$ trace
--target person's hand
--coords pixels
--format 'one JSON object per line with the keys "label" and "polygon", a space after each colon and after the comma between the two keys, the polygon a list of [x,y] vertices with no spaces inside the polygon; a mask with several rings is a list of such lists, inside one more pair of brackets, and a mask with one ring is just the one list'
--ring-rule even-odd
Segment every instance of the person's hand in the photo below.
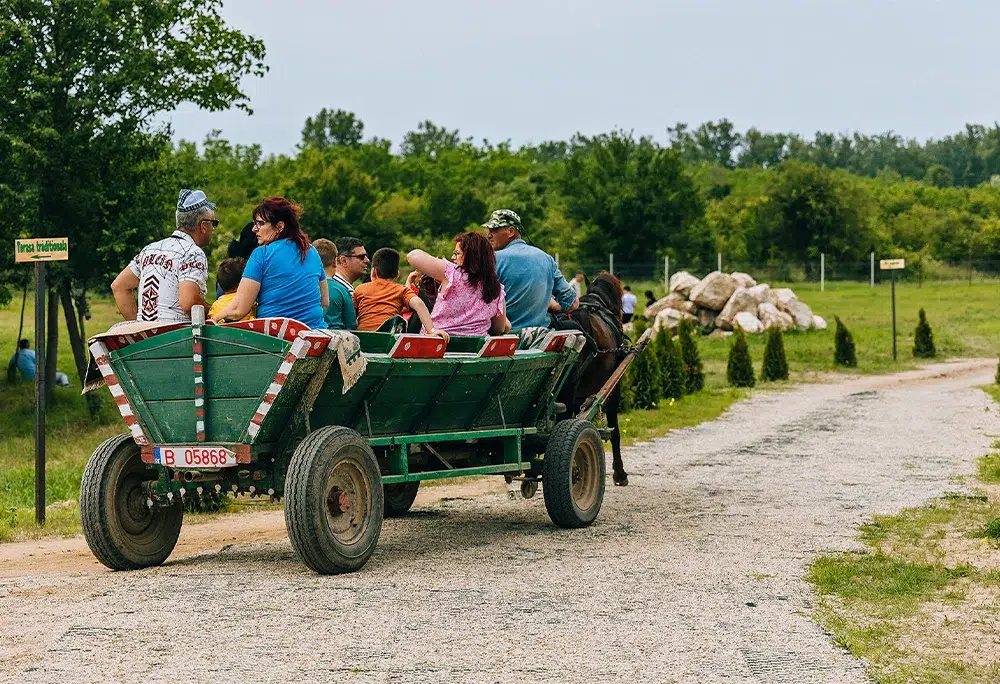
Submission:
{"label": "person's hand", "polygon": [[421,274],[420,275],[419,271],[413,270],[407,277],[405,283],[406,286],[412,288],[417,278],[419,278]]}
{"label": "person's hand", "polygon": [[447,345],[450,339],[450,335],[445,331],[436,329],[433,329],[427,332],[429,333],[427,334],[434,335],[441,337]]}
{"label": "person's hand", "polygon": [[221,324],[226,322],[226,320],[220,313],[210,317],[209,319],[216,324]]}

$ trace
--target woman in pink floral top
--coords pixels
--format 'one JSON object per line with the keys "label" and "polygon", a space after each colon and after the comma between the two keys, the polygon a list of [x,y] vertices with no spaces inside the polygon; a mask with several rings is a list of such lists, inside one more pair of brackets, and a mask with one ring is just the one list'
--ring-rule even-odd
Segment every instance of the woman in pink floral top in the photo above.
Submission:
{"label": "woman in pink floral top", "polygon": [[431,314],[434,329],[426,332],[433,334],[445,333],[463,335],[503,334],[511,329],[506,315],[505,294],[496,272],[494,253],[487,239],[482,234],[467,232],[457,236],[451,262],[432,256],[421,250],[413,250],[406,255],[409,263],[420,272],[429,275],[442,284]]}

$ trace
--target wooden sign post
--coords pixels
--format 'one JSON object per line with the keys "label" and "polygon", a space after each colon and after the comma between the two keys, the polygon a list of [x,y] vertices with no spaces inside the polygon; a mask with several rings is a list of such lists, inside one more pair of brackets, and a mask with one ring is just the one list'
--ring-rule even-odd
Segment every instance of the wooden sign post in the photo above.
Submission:
{"label": "wooden sign post", "polygon": [[895,291],[895,271],[904,269],[905,263],[905,259],[884,259],[879,261],[880,270],[889,270],[891,273],[891,289],[892,311],[893,349],[893,361],[897,360],[896,318]]}
{"label": "wooden sign post", "polygon": [[43,525],[45,521],[45,383],[45,308],[46,286],[45,261],[68,261],[68,238],[38,238],[32,239],[14,240],[15,263],[35,262],[35,398],[36,405],[35,438],[35,517],[37,525]]}

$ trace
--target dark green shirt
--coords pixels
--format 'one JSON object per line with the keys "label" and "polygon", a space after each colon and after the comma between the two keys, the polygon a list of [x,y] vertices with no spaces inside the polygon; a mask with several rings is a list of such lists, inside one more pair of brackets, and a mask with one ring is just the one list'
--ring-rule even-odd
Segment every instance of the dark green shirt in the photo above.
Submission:
{"label": "dark green shirt", "polygon": [[353,300],[353,287],[338,275],[331,278],[327,279],[330,303],[325,312],[325,320],[328,328],[336,330],[357,329],[357,318]]}

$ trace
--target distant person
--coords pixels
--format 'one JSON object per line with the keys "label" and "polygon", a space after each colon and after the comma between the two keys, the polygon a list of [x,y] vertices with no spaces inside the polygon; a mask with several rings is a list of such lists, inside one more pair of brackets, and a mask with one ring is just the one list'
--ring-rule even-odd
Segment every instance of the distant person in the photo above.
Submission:
{"label": "distant person", "polygon": [[553,257],[535,247],[528,245],[521,237],[521,221],[516,213],[506,208],[493,212],[483,227],[487,229],[487,239],[495,251],[496,270],[506,292],[506,314],[513,329],[550,326],[549,312],[569,312],[579,307],[579,298],[558,268]]}
{"label": "distant person", "polygon": [[352,237],[342,237],[336,241],[337,256],[334,274],[328,278],[330,294],[330,300],[324,315],[327,328],[340,330],[357,328],[357,317],[353,301],[354,290],[353,283],[366,274],[368,268],[369,258],[362,240]]}
{"label": "distant person", "polygon": [[572,288],[577,298],[581,297],[585,293],[584,289],[585,285],[585,274],[578,272],[569,282],[570,287]]}
{"label": "distant person", "polygon": [[[243,257],[230,257],[221,261],[217,269],[216,280],[219,287],[223,290],[223,294],[216,299],[209,311],[210,318],[223,311],[232,301],[235,297],[247,263]],[[256,305],[254,305],[249,313],[240,320],[250,320],[256,317]]]}
{"label": "distant person", "polygon": [[[10,360],[8,366],[8,378],[12,380],[19,374],[24,381],[34,381],[36,373],[36,358],[35,351],[30,348],[30,341],[25,338],[19,341],[17,350]],[[57,386],[66,386],[70,384],[67,374],[56,370],[54,381]]]}
{"label": "distant person", "polygon": [[312,328],[325,328],[323,310],[329,300],[326,278],[319,255],[299,223],[301,208],[283,197],[268,197],[255,207],[253,213],[256,232],[260,246],[252,252],[237,288],[236,295],[226,307],[212,316],[213,321],[238,320],[249,314],[256,299],[258,318],[282,317],[294,319]]}
{"label": "distant person", "polygon": [[209,201],[203,191],[185,189],[180,192],[175,213],[176,230],[169,237],[152,243],[143,248],[116,278],[111,286],[118,310],[126,320],[155,321],[165,322],[190,321],[191,308],[195,305],[206,306],[207,258],[203,249],[211,243],[212,235],[219,222],[215,217],[215,204]]}
{"label": "distant person", "polygon": [[638,303],[638,299],[631,291],[630,287],[626,285],[623,289],[622,304],[622,319],[623,323],[628,323],[633,317]]}
{"label": "distant person", "polygon": [[409,263],[419,271],[441,283],[431,315],[434,328],[426,329],[430,334],[450,334],[480,336],[490,334],[504,334],[510,330],[510,323],[505,313],[505,292],[496,270],[494,253],[487,239],[479,233],[466,232],[457,236],[451,262],[432,256],[422,250],[413,250],[406,255]]}
{"label": "distant person", "polygon": [[655,293],[651,290],[646,290],[644,294],[646,301],[644,305],[648,307],[656,302]]}
{"label": "distant person", "polygon": [[409,310],[416,314],[425,329],[430,330],[434,329],[430,312],[425,304],[413,289],[406,285],[395,282],[399,275],[400,253],[392,248],[381,248],[375,252],[371,259],[371,281],[358,286],[354,291],[353,300],[357,315],[357,329],[363,331],[376,331],[393,319],[398,319],[399,326],[403,327],[407,323],[400,316],[403,312]]}

